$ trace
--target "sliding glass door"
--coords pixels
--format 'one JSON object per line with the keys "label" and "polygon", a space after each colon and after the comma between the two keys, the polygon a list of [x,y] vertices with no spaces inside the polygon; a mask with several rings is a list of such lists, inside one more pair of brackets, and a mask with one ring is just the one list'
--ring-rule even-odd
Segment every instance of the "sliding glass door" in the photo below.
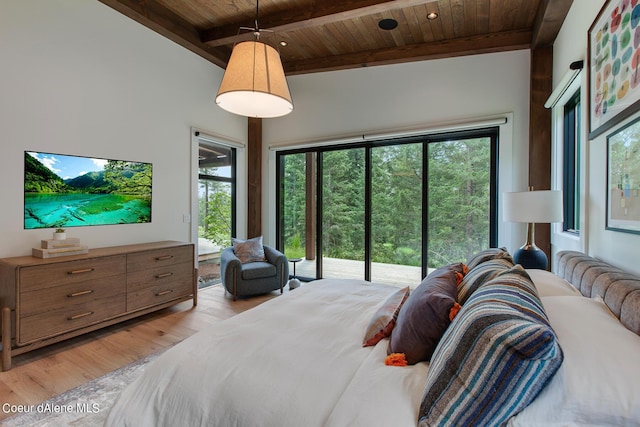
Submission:
{"label": "sliding glass door", "polygon": [[235,232],[235,149],[201,140],[199,147],[198,191],[198,280],[200,285],[204,286],[220,282],[220,251],[230,245],[232,236]]}
{"label": "sliding glass door", "polygon": [[365,149],[361,148],[341,150],[329,151],[321,153],[321,172],[320,179],[321,197],[319,205],[320,228],[322,245],[319,251],[322,255],[321,264],[322,278],[335,278],[344,277],[358,279],[365,279],[365,236],[364,232],[365,222]]}
{"label": "sliding glass door", "polygon": [[278,228],[279,244],[289,258],[303,258],[297,265],[297,275],[307,279],[326,278],[354,278],[403,286],[416,286],[433,269],[445,264],[465,261],[471,253],[497,244],[496,212],[497,198],[497,129],[479,130],[400,140],[375,142],[278,153],[280,172],[278,176]]}
{"label": "sliding glass door", "polygon": [[[298,153],[280,157],[278,180],[280,184],[278,193],[282,202],[279,206],[279,239],[279,249],[283,251],[288,259],[301,259],[295,263],[297,275],[310,279],[316,278],[317,267],[315,262],[316,244],[316,214],[315,210],[317,205],[316,192],[316,153]],[[291,275],[294,269],[290,268]]]}
{"label": "sliding glass door", "polygon": [[490,137],[472,137],[437,141],[428,144],[428,170],[426,183],[427,199],[427,265],[430,270],[449,263],[464,261],[472,254],[495,244],[497,233],[495,215],[495,170],[496,165],[494,152],[497,148]]}
{"label": "sliding glass door", "polygon": [[422,277],[422,192],[424,175],[423,160],[423,143],[408,144],[373,147],[371,153],[371,281],[402,285],[419,283]]}

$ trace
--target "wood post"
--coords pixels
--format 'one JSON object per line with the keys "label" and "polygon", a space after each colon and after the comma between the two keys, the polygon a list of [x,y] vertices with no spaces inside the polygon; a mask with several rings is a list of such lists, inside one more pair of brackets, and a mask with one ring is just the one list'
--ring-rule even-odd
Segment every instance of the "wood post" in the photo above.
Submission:
{"label": "wood post", "polygon": [[262,200],[261,196],[262,186],[262,118],[249,118],[248,119],[248,166],[247,183],[248,187],[247,224],[247,237],[252,238],[262,235]]}
{"label": "wood post", "polygon": [[[529,185],[535,190],[549,190],[551,185],[551,111],[543,106],[550,95],[552,90],[553,46],[532,48],[531,55],[530,100],[529,147]],[[551,261],[550,224],[536,224],[536,245],[545,252],[549,260]]]}

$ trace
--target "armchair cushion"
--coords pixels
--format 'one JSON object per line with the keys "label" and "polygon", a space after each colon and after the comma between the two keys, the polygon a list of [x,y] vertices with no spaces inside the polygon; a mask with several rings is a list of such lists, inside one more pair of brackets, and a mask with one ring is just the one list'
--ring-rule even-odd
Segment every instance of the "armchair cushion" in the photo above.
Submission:
{"label": "armchair cushion", "polygon": [[267,262],[252,262],[243,265],[241,272],[242,279],[246,280],[250,280],[276,276],[277,273],[276,266]]}

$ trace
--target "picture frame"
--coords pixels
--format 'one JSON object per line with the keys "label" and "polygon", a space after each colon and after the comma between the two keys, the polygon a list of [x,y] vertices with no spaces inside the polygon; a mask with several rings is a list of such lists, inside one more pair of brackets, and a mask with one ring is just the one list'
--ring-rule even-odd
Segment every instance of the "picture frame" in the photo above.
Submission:
{"label": "picture frame", "polygon": [[607,169],[606,200],[606,229],[616,231],[636,234],[640,234],[640,116],[607,136]]}
{"label": "picture frame", "polygon": [[588,73],[588,136],[590,140],[595,138],[631,116],[640,109],[640,51],[636,48],[640,40],[640,5],[633,6],[629,0],[607,0],[599,12],[588,31],[587,69]]}

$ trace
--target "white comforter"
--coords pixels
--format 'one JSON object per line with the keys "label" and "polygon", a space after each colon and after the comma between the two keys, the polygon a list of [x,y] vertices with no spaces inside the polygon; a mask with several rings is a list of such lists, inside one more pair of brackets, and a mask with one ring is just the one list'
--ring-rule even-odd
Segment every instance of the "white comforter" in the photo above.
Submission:
{"label": "white comforter", "polygon": [[311,283],[222,322],[217,323],[193,336],[166,352],[147,368],[144,375],[124,390],[109,414],[106,425],[111,426],[298,426],[415,426],[428,368],[426,363],[408,367],[389,367],[384,365],[388,340],[383,340],[374,347],[362,348],[362,341],[367,324],[377,308],[397,288],[360,281],[326,279]]}

